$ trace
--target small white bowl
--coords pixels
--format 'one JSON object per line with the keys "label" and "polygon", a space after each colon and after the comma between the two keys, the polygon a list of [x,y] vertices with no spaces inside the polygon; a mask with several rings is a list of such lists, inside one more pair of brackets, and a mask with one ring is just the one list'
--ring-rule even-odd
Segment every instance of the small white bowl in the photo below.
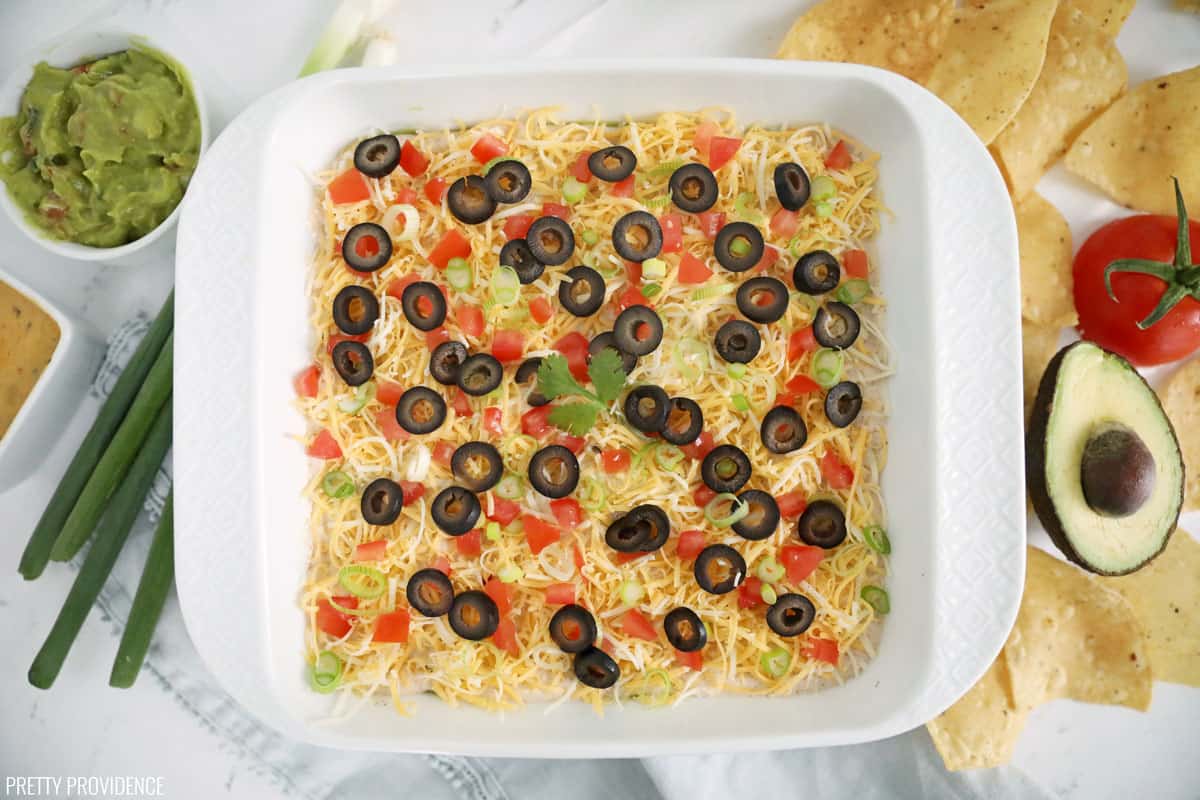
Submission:
{"label": "small white bowl", "polygon": [[21,281],[0,270],[0,281],[6,283],[43,309],[58,325],[60,333],[59,341],[45,369],[34,385],[8,429],[0,438],[0,492],[21,482],[35,472],[77,410],[83,397],[87,395],[104,348],[102,341],[83,323],[74,320]]}
{"label": "small white bowl", "polygon": [[[58,66],[70,66],[137,45],[153,48],[181,65],[190,85],[197,108],[200,124],[200,156],[208,147],[210,130],[206,107],[192,70],[178,58],[144,37],[126,32],[107,30],[95,30],[56,38],[40,46],[25,56],[21,67],[14,70],[0,85],[0,117],[17,113],[21,96],[32,75],[34,67],[42,61]],[[31,239],[51,253],[73,259],[134,266],[169,257],[173,244],[173,237],[164,235],[173,229],[179,215],[179,205],[154,229],[135,241],[113,248],[94,247],[52,239],[30,223],[0,181],[0,205],[17,227]]]}

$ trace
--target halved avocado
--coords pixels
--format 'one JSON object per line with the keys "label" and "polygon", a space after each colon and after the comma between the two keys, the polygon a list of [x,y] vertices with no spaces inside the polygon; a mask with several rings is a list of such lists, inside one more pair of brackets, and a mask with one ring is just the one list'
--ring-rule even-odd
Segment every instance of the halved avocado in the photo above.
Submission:
{"label": "halved avocado", "polygon": [[1028,488],[1035,511],[1057,547],[1070,560],[1093,573],[1120,576],[1138,570],[1162,551],[1175,527],[1183,500],[1184,466],[1175,432],[1152,389],[1125,359],[1088,342],[1077,342],[1062,349],[1050,362],[1042,378],[1032,412],[1026,451]]}

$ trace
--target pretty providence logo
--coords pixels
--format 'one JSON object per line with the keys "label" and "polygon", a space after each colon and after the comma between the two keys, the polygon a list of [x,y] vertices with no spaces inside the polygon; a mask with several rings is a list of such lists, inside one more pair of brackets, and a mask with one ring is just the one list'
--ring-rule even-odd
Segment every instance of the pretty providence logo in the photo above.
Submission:
{"label": "pretty providence logo", "polygon": [[32,798],[65,797],[130,798],[165,797],[163,777],[140,776],[5,776],[5,796]]}

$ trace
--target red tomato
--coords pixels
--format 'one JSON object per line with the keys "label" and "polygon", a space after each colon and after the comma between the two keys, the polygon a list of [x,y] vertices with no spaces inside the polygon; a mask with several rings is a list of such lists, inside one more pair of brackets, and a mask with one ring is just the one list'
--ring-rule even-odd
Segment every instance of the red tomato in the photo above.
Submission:
{"label": "red tomato", "polygon": [[621,617],[621,627],[626,634],[632,637],[650,641],[657,641],[658,635],[652,623],[637,609],[630,609]]}
{"label": "red tomato", "polygon": [[571,214],[571,210],[569,206],[557,203],[549,202],[544,202],[542,210],[542,215],[556,217],[565,221],[569,221]]}
{"label": "red tomato", "polygon": [[375,561],[381,560],[385,557],[388,541],[383,539],[362,543],[356,546],[354,556],[354,561],[358,562]]}
{"label": "red tomato", "polygon": [[572,176],[582,183],[589,183],[593,177],[588,164],[588,160],[591,154],[588,151],[580,154],[572,165],[570,169]]}
{"label": "red tomato", "polygon": [[547,587],[545,591],[545,598],[547,603],[551,605],[566,605],[575,603],[575,585],[572,583],[557,583]]}
{"label": "red tomato", "polygon": [[450,334],[443,325],[433,330],[426,332],[424,336],[427,348],[431,351],[435,349],[441,344],[450,341]]}
{"label": "red tomato", "polygon": [[845,252],[842,256],[841,262],[842,272],[847,276],[851,278],[864,279],[868,278],[869,272],[869,265],[867,253],[863,250],[859,249],[853,249]]}
{"label": "red tomato", "polygon": [[439,269],[444,269],[451,258],[459,257],[465,259],[470,257],[471,253],[470,242],[456,229],[451,229],[446,232],[435,246],[429,253],[428,258],[429,262]]}
{"label": "red tomato", "polygon": [[484,409],[483,414],[483,430],[493,437],[500,438],[503,434],[502,411],[500,407],[491,406]]}
{"label": "red tomato", "polygon": [[369,338],[369,334],[356,335],[332,334],[329,338],[327,344],[327,353],[332,354],[334,347],[341,342],[345,341],[366,342]]}
{"label": "red tomato", "polygon": [[627,279],[630,284],[637,287],[641,286],[643,268],[641,262],[624,261],[623,264]]}
{"label": "red tomato", "polygon": [[630,198],[634,195],[635,181],[635,176],[631,175],[624,179],[611,185],[610,191],[611,197]]}
{"label": "red tomato", "polygon": [[686,251],[681,258],[677,273],[679,283],[690,285],[701,284],[707,281],[714,273],[701,260]]}
{"label": "red tomato", "polygon": [[682,219],[680,214],[672,212],[664,214],[659,219],[662,235],[661,253],[667,253],[679,252],[682,248]]}
{"label": "red tomato", "polygon": [[377,643],[406,643],[408,639],[410,622],[410,612],[404,608],[399,610],[380,614],[376,619],[372,642]]}
{"label": "red tomato", "polygon": [[385,290],[387,295],[393,297],[398,300],[402,299],[404,289],[411,284],[421,280],[420,276],[411,273],[395,279],[389,282]]}
{"label": "red tomato", "polygon": [[693,143],[695,148],[700,156],[705,158],[709,155],[710,144],[714,136],[720,133],[720,129],[716,122],[705,120],[698,125],[695,133]]}
{"label": "red tomato", "polygon": [[520,515],[520,506],[514,501],[502,498],[493,494],[492,501],[493,510],[487,514],[488,519],[498,522],[502,526],[507,526]]}
{"label": "red tomato", "polygon": [[410,434],[400,426],[396,416],[396,405],[385,405],[376,411],[376,422],[384,438],[390,441],[406,441],[411,438]]}
{"label": "red tomato", "polygon": [[805,655],[811,659],[825,662],[837,666],[839,659],[839,648],[836,641],[817,637],[811,637],[805,651]]}
{"label": "red tomato", "polygon": [[382,379],[376,380],[376,399],[380,402],[386,405],[395,405],[399,400],[403,394],[404,388],[398,383]]}
{"label": "red tomato", "polygon": [[788,351],[787,355],[789,362],[794,362],[800,359],[804,354],[815,352],[819,347],[813,332],[812,326],[810,325],[792,332],[788,341]]}
{"label": "red tomato", "polygon": [[742,139],[729,137],[715,136],[710,140],[708,161],[710,169],[716,171],[732,159],[742,144]]}
{"label": "red tomato", "polygon": [[677,548],[677,553],[680,558],[687,561],[694,560],[705,547],[705,539],[703,531],[699,530],[687,530],[680,533]]}
{"label": "red tomato", "polygon": [[443,555],[435,559],[430,567],[437,570],[448,576],[452,573],[452,568],[448,558]]}
{"label": "red tomato", "polygon": [[511,330],[500,330],[495,332],[492,344],[492,353],[502,364],[514,362],[521,359],[524,351],[524,334],[519,331]]}
{"label": "red tomato", "polygon": [[546,324],[553,317],[554,311],[550,301],[544,296],[537,296],[529,302],[529,309],[531,318],[540,325]]}
{"label": "red tomato", "polygon": [[785,385],[789,393],[798,396],[818,391],[822,388],[809,376],[802,373],[789,380]]}
{"label": "red tomato", "polygon": [[519,214],[507,218],[503,227],[502,232],[506,240],[520,239],[525,238],[529,228],[535,220],[534,216],[530,214]]}
{"label": "red tomato", "polygon": [[548,418],[552,408],[549,404],[533,408],[521,415],[521,427],[522,433],[540,439],[551,427]]}
{"label": "red tomato", "polygon": [[512,607],[511,595],[507,584],[503,583],[499,578],[493,576],[486,581],[484,587],[484,592],[496,603],[499,613],[503,616],[507,616]]}
{"label": "red tomato", "polygon": [[624,310],[631,307],[640,305],[650,307],[651,303],[637,286],[629,285],[617,296],[617,303],[620,310]]}
{"label": "red tomato", "polygon": [[556,443],[572,451],[575,455],[579,455],[583,450],[587,442],[581,437],[568,434],[561,434],[556,438]]}
{"label": "red tomato", "polygon": [[395,204],[404,204],[413,205],[416,203],[418,196],[416,191],[409,187],[400,187],[396,192]]}
{"label": "red tomato", "polygon": [[407,505],[411,504],[422,498],[425,492],[425,488],[422,483],[410,481],[400,481],[403,497],[403,503]]}
{"label": "red tomato", "polygon": [[480,164],[485,164],[495,158],[507,154],[508,148],[504,141],[489,133],[484,133],[470,149],[473,155]]}
{"label": "red tomato", "polygon": [[470,398],[461,388],[456,387],[454,397],[452,402],[452,406],[458,417],[468,417],[473,416],[474,412]]}
{"label": "red tomato", "polygon": [[455,317],[461,331],[470,338],[478,338],[483,334],[485,323],[483,311],[478,307],[464,302],[455,305]]}
{"label": "red tomato", "polygon": [[763,603],[761,595],[762,581],[756,576],[748,576],[738,588],[738,604],[739,608],[746,609],[754,608]]}
{"label": "red tomato", "polygon": [[[317,603],[316,620],[316,625],[319,630],[334,638],[342,638],[351,630],[352,617],[334,609],[327,599],[322,599]],[[354,601],[353,604],[342,602],[348,598],[338,597],[336,601],[344,607],[353,608],[357,606],[357,598],[351,597],[349,599]]]}
{"label": "red tomato", "polygon": [[710,432],[703,430],[694,443],[681,448],[686,455],[697,460],[703,459],[715,446],[714,438]]}
{"label": "red tomato", "polygon": [[780,255],[780,251],[770,245],[764,246],[763,254],[759,261],[753,268],[756,272],[763,272],[773,265]]}
{"label": "red tomato", "polygon": [[369,199],[370,191],[366,178],[357,169],[351,168],[336,177],[329,183],[328,188],[330,199],[333,204],[342,204],[358,202]]}
{"label": "red tomato", "polygon": [[400,159],[400,165],[403,170],[411,176],[415,177],[421,175],[427,168],[430,162],[429,157],[424,154],[413,144],[411,140],[406,140],[401,148]]}
{"label": "red tomato", "polygon": [[566,358],[569,370],[576,379],[581,382],[588,380],[587,370],[588,350],[589,340],[577,331],[572,331],[554,343],[553,348]]}
{"label": "red tomato", "polygon": [[827,168],[835,170],[843,170],[851,165],[852,159],[847,145],[843,140],[839,140],[824,160],[824,164]]}
{"label": "red tomato", "polygon": [[343,454],[339,445],[328,430],[322,429],[306,447],[306,454],[311,457],[327,460],[341,458]]}
{"label": "red tomato", "polygon": [[311,398],[316,396],[318,392],[320,373],[320,368],[316,365],[311,365],[296,375],[293,379],[293,384],[296,395],[299,397]]}
{"label": "red tomato", "polygon": [[481,554],[482,548],[482,538],[483,530],[476,528],[454,538],[457,551],[460,555],[467,556],[477,556]]}
{"label": "red tomato", "polygon": [[601,460],[605,473],[610,474],[620,473],[628,469],[631,464],[631,456],[629,452],[622,448],[603,449],[601,456]]}
{"label": "red tomato", "polygon": [[435,177],[425,183],[423,191],[426,197],[435,205],[440,205],[448,189],[448,184],[443,178]]}
{"label": "red tomato", "polygon": [[703,650],[698,650],[687,652],[675,650],[675,655],[677,663],[686,668],[697,672],[701,671],[703,667]]}
{"label": "red tomato", "polygon": [[454,446],[448,442],[444,441],[439,441],[433,446],[432,453],[432,461],[437,464],[446,468],[450,468],[453,454],[455,450]]}
{"label": "red tomato", "polygon": [[701,229],[703,234],[708,241],[714,241],[718,233],[725,223],[726,217],[725,212],[719,212],[707,211],[702,212],[698,215]]}
{"label": "red tomato", "polygon": [[575,499],[568,497],[550,501],[551,510],[559,526],[566,529],[575,529],[583,519],[583,509]]}
{"label": "red tomato", "polygon": [[[1103,278],[1107,265],[1117,259],[1135,258],[1167,263],[1173,263],[1178,224],[1175,218],[1162,215],[1138,215],[1110,222],[1092,234],[1076,254],[1073,267],[1075,306],[1079,316],[1079,330],[1082,337],[1123,356],[1136,365],[1149,366],[1181,359],[1200,347],[1200,303],[1195,294],[1185,297],[1158,322],[1143,331],[1136,324],[1149,315],[1157,305],[1167,287],[1163,280],[1149,275],[1120,272],[1111,273],[1111,284],[1118,303],[1108,297]],[[1200,246],[1200,222],[1190,221],[1189,234],[1193,249]]]}
{"label": "red tomato", "polygon": [[702,509],[715,498],[716,494],[713,490],[706,485],[700,483],[692,494],[695,505]]}
{"label": "red tomato", "polygon": [[799,517],[807,507],[807,495],[801,490],[794,490],[775,497],[777,506],[782,517],[786,519],[791,519]]}
{"label": "red tomato", "polygon": [[848,489],[854,482],[854,473],[851,467],[844,462],[833,449],[826,449],[820,460],[820,469],[825,482],[834,490]]}
{"label": "red tomato", "polygon": [[789,583],[797,585],[809,577],[817,568],[823,559],[824,553],[823,549],[818,547],[795,545],[787,545],[782,548],[781,559],[785,567]]}
{"label": "red tomato", "polygon": [[537,517],[527,514],[522,516],[525,535],[531,552],[535,555],[539,554],[543,549],[561,538],[561,530],[556,526]]}
{"label": "red tomato", "polygon": [[520,650],[516,635],[515,625],[511,619],[504,617],[499,621],[498,627],[491,638],[494,645],[512,657],[519,657]]}
{"label": "red tomato", "polygon": [[615,557],[615,559],[618,564],[625,564],[651,554],[650,552],[640,552],[618,552]]}
{"label": "red tomato", "polygon": [[585,560],[582,551],[577,543],[573,545],[573,560],[577,571],[580,570],[585,566]]}
{"label": "red tomato", "polygon": [[781,207],[771,218],[769,228],[772,234],[778,237],[789,238],[795,235],[799,227],[799,215],[797,211],[792,211]]}

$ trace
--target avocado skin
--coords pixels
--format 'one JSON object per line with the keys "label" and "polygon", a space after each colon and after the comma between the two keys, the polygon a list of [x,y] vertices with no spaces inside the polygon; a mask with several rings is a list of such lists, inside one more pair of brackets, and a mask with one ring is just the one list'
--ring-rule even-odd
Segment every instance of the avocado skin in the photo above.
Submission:
{"label": "avocado skin", "polygon": [[[1167,545],[1177,526],[1179,509],[1159,549],[1143,561],[1125,570],[1109,571],[1100,569],[1080,556],[1071,543],[1049,496],[1045,475],[1047,431],[1059,374],[1067,354],[1073,349],[1086,343],[1079,341],[1062,348],[1050,361],[1041,379],[1033,405],[1026,440],[1026,467],[1027,487],[1034,510],[1053,543],[1068,560],[1090,572],[1106,576],[1116,576],[1129,574],[1140,569],[1158,556]],[[1153,395],[1153,390],[1136,370],[1129,368]],[[1174,426],[1163,414],[1168,426],[1176,440]],[[1105,353],[1120,356],[1104,349]]]}

